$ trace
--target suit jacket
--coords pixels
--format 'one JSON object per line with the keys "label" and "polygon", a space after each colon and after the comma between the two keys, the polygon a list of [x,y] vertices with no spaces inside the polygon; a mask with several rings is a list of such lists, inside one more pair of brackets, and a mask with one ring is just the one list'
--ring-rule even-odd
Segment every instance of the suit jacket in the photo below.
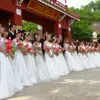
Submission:
{"label": "suit jacket", "polygon": [[45,39],[43,38],[42,39],[41,37],[40,42],[42,45],[42,49],[44,55],[44,51],[43,47]]}
{"label": "suit jacket", "polygon": [[30,40],[31,43],[34,44],[35,40]]}
{"label": "suit jacket", "polygon": [[59,44],[62,48],[63,46],[63,42],[60,42]]}
{"label": "suit jacket", "polygon": [[76,48],[77,54],[79,52],[78,49],[79,43],[76,43]]}
{"label": "suit jacket", "polygon": [[11,39],[11,40],[15,39],[16,35],[15,32],[13,35],[10,31],[7,37],[7,39]]}

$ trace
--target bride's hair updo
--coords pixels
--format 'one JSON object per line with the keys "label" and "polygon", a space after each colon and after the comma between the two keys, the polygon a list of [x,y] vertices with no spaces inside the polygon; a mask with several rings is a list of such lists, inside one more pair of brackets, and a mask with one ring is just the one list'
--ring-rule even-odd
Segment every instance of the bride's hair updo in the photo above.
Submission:
{"label": "bride's hair updo", "polygon": [[24,41],[26,37],[30,36],[30,33],[26,32],[28,33],[25,33],[23,37],[24,37]]}
{"label": "bride's hair updo", "polygon": [[46,37],[46,41],[48,38],[49,35],[50,37],[50,41],[52,37],[52,35],[51,34],[47,34]]}
{"label": "bride's hair updo", "polygon": [[16,34],[21,34],[21,30],[18,30]]}
{"label": "bride's hair updo", "polygon": [[6,36],[5,35],[5,32],[9,32],[9,29],[8,28],[4,28],[4,32],[2,33],[2,37]]}
{"label": "bride's hair updo", "polygon": [[38,33],[34,33],[34,39],[36,42],[38,35]]}

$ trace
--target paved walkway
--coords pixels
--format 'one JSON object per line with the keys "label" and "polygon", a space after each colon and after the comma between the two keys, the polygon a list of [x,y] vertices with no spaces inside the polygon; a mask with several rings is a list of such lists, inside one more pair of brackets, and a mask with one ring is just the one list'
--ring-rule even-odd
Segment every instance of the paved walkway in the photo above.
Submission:
{"label": "paved walkway", "polygon": [[45,83],[42,83],[32,87],[27,87],[21,92],[17,94],[13,97],[9,99],[6,100],[100,100],[100,68],[98,68],[96,69],[86,70],[78,72],[73,72],[71,73],[67,76],[66,77],[62,77],[59,79],[58,80]]}

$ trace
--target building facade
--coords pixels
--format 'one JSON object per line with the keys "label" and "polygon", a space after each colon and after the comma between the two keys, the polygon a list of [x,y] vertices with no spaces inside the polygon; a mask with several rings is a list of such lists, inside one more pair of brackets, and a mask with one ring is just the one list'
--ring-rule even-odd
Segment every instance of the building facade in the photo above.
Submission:
{"label": "building facade", "polygon": [[[24,20],[39,24],[40,25],[43,27],[43,31],[48,33],[52,32],[58,37],[61,39],[67,36],[70,41],[71,39],[71,30],[70,26],[73,21],[79,21],[79,20],[78,16],[71,14],[68,10],[68,6],[63,4],[62,2],[59,2],[59,0],[1,0],[0,5],[0,23],[5,24],[3,25],[7,26],[11,23],[15,24],[19,26],[22,26],[22,20]],[[65,0],[65,1],[66,3],[67,1]],[[64,0],[62,1],[64,2]]]}

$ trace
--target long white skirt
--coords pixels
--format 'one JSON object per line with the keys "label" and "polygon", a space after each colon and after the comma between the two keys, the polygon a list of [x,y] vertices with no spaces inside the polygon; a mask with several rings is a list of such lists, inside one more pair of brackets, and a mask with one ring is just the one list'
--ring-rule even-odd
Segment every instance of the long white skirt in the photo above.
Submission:
{"label": "long white skirt", "polygon": [[72,54],[74,53],[72,53],[68,52],[70,51],[65,51],[65,58],[67,63],[70,70],[71,71],[78,71],[84,69],[80,66],[80,62],[79,64],[78,59],[76,61],[76,56]]}
{"label": "long white skirt", "polygon": [[88,56],[86,56],[86,54],[81,55],[83,56],[83,60],[85,69],[88,69],[92,66],[90,66]]}
{"label": "long white skirt", "polygon": [[73,59],[74,58],[76,66],[73,67],[74,72],[75,71],[80,71],[85,69],[82,67],[82,63],[80,62],[80,58],[78,54],[76,53],[78,52],[74,52],[72,55]]}
{"label": "long white skirt", "polygon": [[50,57],[46,52],[44,56],[47,69],[48,72],[51,79],[55,79],[59,78],[58,72],[56,66],[55,62],[54,61],[53,57]]}
{"label": "long white skirt", "polygon": [[38,54],[37,54],[35,58],[36,60],[37,68],[38,80],[39,82],[48,81],[50,80],[50,77],[45,63],[42,55]]}
{"label": "long white skirt", "polygon": [[94,56],[96,67],[100,67],[99,55],[98,52],[94,52],[94,54],[93,52]]}
{"label": "long white skirt", "polygon": [[93,56],[92,58],[91,53],[87,53],[87,56],[89,60],[88,61],[88,62],[90,66],[90,68],[95,68],[95,63],[94,65]]}
{"label": "long white skirt", "polygon": [[14,67],[15,69],[14,58],[13,60],[10,56],[9,59],[9,60],[11,64],[12,69],[14,76],[17,89],[17,90],[21,90],[19,91],[23,90],[24,87],[23,86],[21,82],[19,77],[17,77],[19,76],[15,74],[15,70]]}
{"label": "long white skirt", "polygon": [[37,68],[35,60],[33,57],[33,55],[29,54],[28,53],[25,57],[24,55],[25,59],[25,60],[27,68],[28,80],[29,80],[31,84],[37,84],[37,73],[36,66]]}
{"label": "long white skirt", "polygon": [[95,55],[92,51],[91,54],[91,62],[93,62],[94,66],[95,69],[97,66],[96,60],[97,60],[95,57]]}
{"label": "long white skirt", "polygon": [[54,55],[53,60],[55,64],[55,66],[57,69],[57,71],[59,76],[62,75],[61,70],[60,72],[61,68],[61,64],[59,59],[57,55]]}
{"label": "long white skirt", "polygon": [[59,72],[60,70],[60,75],[65,75],[69,74],[70,70],[69,72],[68,66],[64,57],[63,54],[60,53],[58,57],[60,63],[60,67]]}
{"label": "long white skirt", "polygon": [[70,52],[69,51],[65,51],[64,55],[67,63],[70,71],[72,71],[72,67],[74,66],[72,57]]}
{"label": "long white skirt", "polygon": [[15,75],[17,75],[19,77],[20,81],[23,86],[31,86],[32,85],[29,80],[28,77],[28,73],[27,68],[23,55],[20,50],[17,50],[15,53],[14,62],[15,66],[14,67],[14,71]]}
{"label": "long white skirt", "polygon": [[9,57],[7,57],[2,53],[0,53],[0,100],[2,100],[9,97],[13,95],[20,90],[16,90],[18,89],[16,85],[16,83],[13,72],[11,66],[10,62],[8,58]]}

